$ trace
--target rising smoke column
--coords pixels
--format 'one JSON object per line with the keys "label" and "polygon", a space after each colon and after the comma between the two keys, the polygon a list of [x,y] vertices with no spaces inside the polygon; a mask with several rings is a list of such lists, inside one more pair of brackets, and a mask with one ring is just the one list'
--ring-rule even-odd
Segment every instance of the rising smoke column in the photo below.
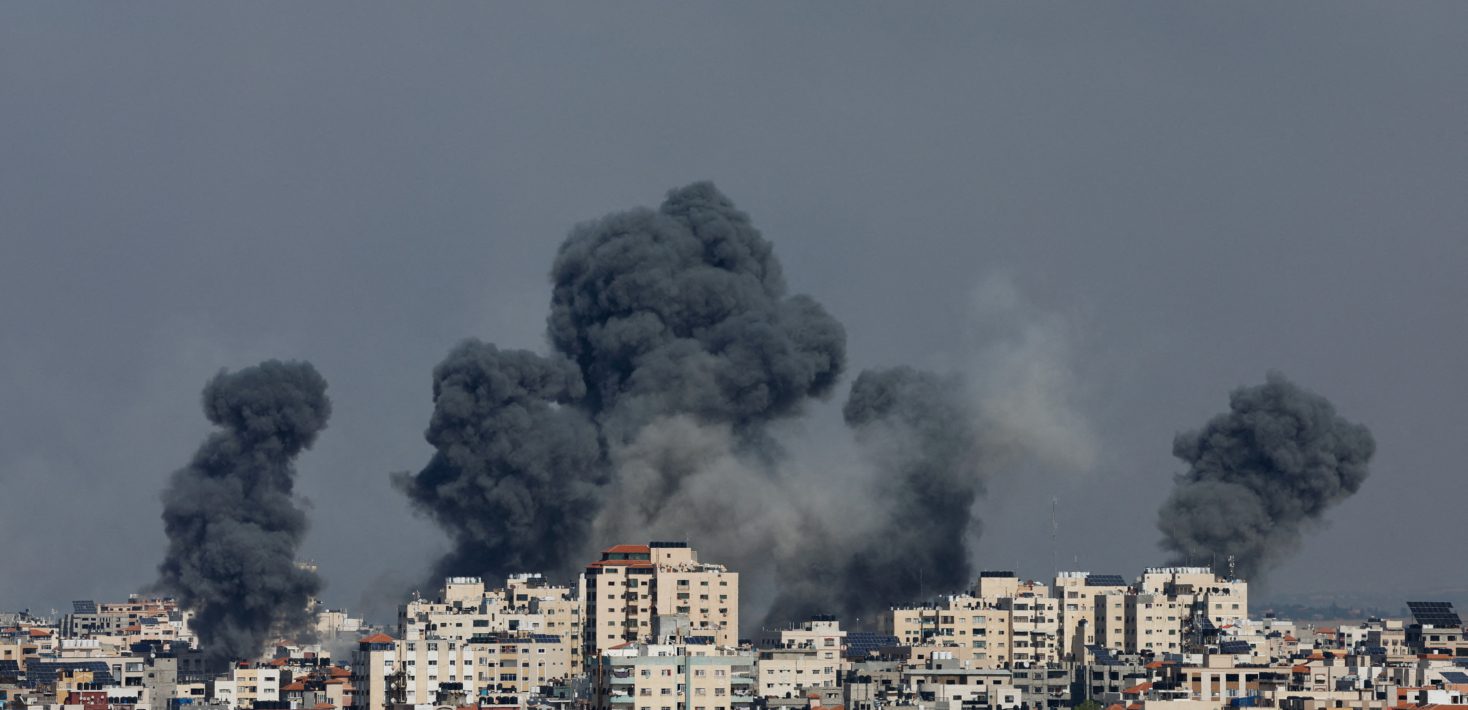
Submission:
{"label": "rising smoke column", "polygon": [[1264,385],[1239,388],[1230,394],[1230,411],[1215,417],[1199,430],[1179,434],[1174,441],[1173,454],[1190,465],[1188,471],[1177,478],[1176,487],[1159,512],[1159,527],[1164,536],[1162,546],[1175,554],[1175,563],[1206,563],[1225,573],[1231,556],[1241,577],[1255,580],[1298,546],[1303,530],[1320,521],[1326,509],[1355,493],[1366,477],[1376,444],[1367,428],[1339,417],[1328,399],[1297,386],[1278,373],[1270,373]]}
{"label": "rising smoke column", "polygon": [[426,438],[438,451],[419,475],[397,474],[395,484],[408,495],[414,504],[452,534],[454,549],[435,569],[437,577],[494,572],[556,570],[578,548],[590,522],[587,512],[595,509],[597,487],[604,475],[596,429],[581,410],[566,405],[583,398],[585,389],[577,366],[563,357],[543,357],[527,351],[502,350],[472,339],[459,345],[434,371],[435,410]]}
{"label": "rising smoke column", "polygon": [[587,404],[614,445],[628,441],[653,418],[687,414],[705,423],[727,423],[751,433],[778,418],[796,414],[809,398],[824,396],[833,388],[845,362],[845,329],[810,297],[787,295],[782,270],[771,245],[732,202],[709,183],[697,183],[671,192],[657,211],[638,209],[612,215],[576,229],[562,246],[552,270],[554,287],[549,324],[550,342],[580,366],[588,384]]}
{"label": "rising smoke column", "polygon": [[977,523],[972,514],[974,502],[984,489],[977,416],[968,400],[964,383],[958,378],[903,367],[863,371],[854,382],[842,413],[878,475],[868,493],[870,505],[860,512],[870,519],[848,523],[843,534],[807,529],[810,546],[783,570],[793,579],[770,613],[769,621],[791,621],[816,613],[839,613],[848,624],[859,618],[870,621],[878,611],[892,604],[917,600],[927,594],[960,590],[971,581],[967,538]]}
{"label": "rising smoke column", "polygon": [[209,436],[186,467],[175,472],[163,494],[165,531],[170,541],[160,571],[159,587],[176,595],[181,605],[194,611],[193,627],[207,656],[215,661],[256,658],[273,631],[304,627],[309,619],[308,601],[321,587],[316,574],[296,566],[296,551],[308,526],[305,515],[292,498],[295,456],[312,445],[331,412],[325,381],[310,363],[270,361],[232,373],[220,372],[202,391],[205,416],[223,429]]}
{"label": "rising smoke column", "polygon": [[[436,392],[436,409],[427,436],[439,453],[417,476],[398,476],[398,486],[450,533],[456,548],[438,569],[443,573],[499,575],[528,566],[550,572],[566,570],[586,544],[588,523],[630,535],[660,527],[685,478],[698,470],[680,464],[690,457],[649,451],[669,437],[638,437],[649,424],[670,422],[729,431],[736,455],[768,462],[779,456],[764,432],[770,422],[798,414],[806,400],[830,393],[845,363],[845,334],[842,326],[809,297],[789,295],[772,248],[742,211],[708,182],[672,190],[658,210],[638,209],[613,214],[573,230],[554,259],[548,335],[554,350],[529,384],[512,384],[530,368],[518,367],[508,391],[524,390],[510,397],[475,395],[472,407]],[[635,445],[639,471],[654,461],[655,493],[641,498],[636,510],[596,503],[620,495],[618,462],[628,460],[621,450]],[[587,421],[595,425],[600,444],[595,459],[586,453]],[[730,471],[758,473],[758,467],[729,466]],[[548,494],[532,501],[521,490]],[[684,529],[683,533],[697,540],[700,529]],[[521,556],[543,545],[532,559]],[[449,368],[458,351],[438,371]]]}

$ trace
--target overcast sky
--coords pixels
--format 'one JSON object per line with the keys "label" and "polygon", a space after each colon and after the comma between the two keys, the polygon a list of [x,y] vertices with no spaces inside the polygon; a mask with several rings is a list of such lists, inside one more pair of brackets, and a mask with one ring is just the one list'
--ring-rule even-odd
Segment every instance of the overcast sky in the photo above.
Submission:
{"label": "overcast sky", "polygon": [[[1155,511],[1182,465],[1170,456],[1172,436],[1227,408],[1227,391],[1279,369],[1373,429],[1379,446],[1372,477],[1274,578],[1277,592],[1468,585],[1462,542],[1468,389],[1468,3],[874,3],[618,4],[151,4],[13,3],[0,6],[0,608],[48,609],[76,598],[115,598],[148,584],[164,551],[159,489],[209,432],[198,394],[212,373],[274,357],[310,359],[329,381],[335,412],[327,432],[298,465],[313,524],[303,554],[320,562],[328,603],[356,607],[422,573],[446,543],[389,485],[388,474],[426,463],[431,368],[463,337],[543,350],[550,259],[571,225],[611,210],[658,203],[668,188],[713,179],[773,241],[793,291],[811,294],[848,327],[851,368],[902,363],[942,369],[978,368],[995,349],[1026,352],[1028,332],[1046,342],[1046,386],[1094,433],[1094,462],[1082,472],[1015,475],[990,487],[976,564],[1047,576],[1055,564],[1129,576],[1160,561]],[[830,436],[845,389],[811,414],[810,437]],[[995,318],[995,288],[1010,304]],[[1051,499],[1061,522],[1052,543]]]}

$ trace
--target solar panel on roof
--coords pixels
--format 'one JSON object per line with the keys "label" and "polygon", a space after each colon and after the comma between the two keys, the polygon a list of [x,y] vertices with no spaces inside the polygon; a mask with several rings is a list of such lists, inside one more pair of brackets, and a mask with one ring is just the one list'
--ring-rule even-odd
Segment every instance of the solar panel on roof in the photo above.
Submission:
{"label": "solar panel on roof", "polygon": [[1447,602],[1414,602],[1408,601],[1407,605],[1417,623],[1424,626],[1431,626],[1443,628],[1452,627],[1462,627],[1461,619],[1454,609],[1452,604]]}
{"label": "solar panel on roof", "polygon": [[898,645],[898,640],[896,636],[877,632],[854,631],[848,633],[846,639],[846,656],[851,657],[865,657],[871,652],[884,647]]}
{"label": "solar panel on roof", "polygon": [[1454,684],[1468,684],[1468,673],[1456,671],[1445,671],[1441,674],[1446,682]]}
{"label": "solar panel on roof", "polygon": [[1115,665],[1117,662],[1110,649],[1104,646],[1096,645],[1088,645],[1087,649],[1096,665]]}
{"label": "solar panel on roof", "polygon": [[1085,582],[1085,586],[1126,586],[1126,583],[1121,575],[1101,575],[1091,574],[1086,577]]}
{"label": "solar panel on roof", "polygon": [[93,683],[104,685],[109,685],[114,682],[109,669],[105,663],[92,661],[90,662],[32,662],[27,665],[27,685],[34,687],[45,685],[53,685],[59,675],[63,672],[90,671],[93,675]]}
{"label": "solar panel on roof", "polygon": [[1232,641],[1225,641],[1221,643],[1219,649],[1221,654],[1251,654],[1253,650],[1252,645],[1245,641],[1234,640]]}
{"label": "solar panel on roof", "polygon": [[97,613],[97,606],[95,601],[91,600],[73,600],[74,613],[83,614],[93,614]]}

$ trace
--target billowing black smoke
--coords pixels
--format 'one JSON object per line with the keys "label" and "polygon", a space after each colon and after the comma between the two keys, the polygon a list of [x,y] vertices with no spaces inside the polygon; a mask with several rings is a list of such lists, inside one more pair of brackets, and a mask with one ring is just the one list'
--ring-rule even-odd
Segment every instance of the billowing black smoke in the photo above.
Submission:
{"label": "billowing black smoke", "polygon": [[[676,422],[729,428],[738,447],[759,457],[771,455],[764,430],[771,421],[797,414],[805,401],[831,391],[845,363],[843,327],[807,296],[789,296],[772,247],[731,202],[708,182],[673,190],[658,210],[633,209],[576,228],[563,244],[552,268],[553,294],[547,332],[556,353],[548,357],[502,352],[474,343],[459,347],[436,372],[436,411],[426,437],[439,451],[423,472],[398,476],[398,486],[450,533],[456,548],[438,568],[439,573],[497,575],[528,568],[555,573],[585,560],[568,557],[585,546],[588,523],[634,535],[664,514],[663,506],[691,469],[671,466],[659,469],[661,495],[639,500],[636,506],[609,506],[598,512],[598,502],[620,490],[615,458],[645,430]],[[638,461],[681,460],[685,458],[649,453],[644,439]]]}
{"label": "billowing black smoke", "polygon": [[1230,395],[1230,411],[1213,418],[1200,430],[1179,434],[1174,441],[1173,454],[1190,465],[1188,471],[1177,478],[1176,487],[1158,514],[1164,549],[1175,553],[1175,562],[1212,565],[1218,572],[1227,572],[1231,558],[1240,577],[1256,580],[1298,546],[1303,531],[1320,520],[1328,508],[1355,493],[1367,476],[1376,443],[1366,427],[1341,418],[1326,398],[1301,388],[1277,373],[1269,374],[1265,385],[1239,388]]}
{"label": "billowing black smoke", "polygon": [[321,586],[317,575],[296,565],[296,551],[307,528],[306,516],[293,500],[294,457],[311,446],[327,422],[331,409],[324,378],[308,363],[271,361],[232,373],[220,372],[203,389],[203,408],[209,420],[223,429],[204,441],[188,466],[175,472],[163,495],[165,531],[170,541],[160,571],[159,587],[176,595],[182,605],[195,613],[192,625],[206,654],[216,662],[258,657],[272,632],[304,629],[309,619],[308,602]]}
{"label": "billowing black smoke", "polygon": [[545,357],[526,351],[501,350],[472,339],[459,345],[434,371],[435,410],[426,438],[438,451],[419,475],[397,474],[395,482],[418,507],[452,535],[455,547],[434,572],[438,577],[487,571],[557,569],[575,549],[590,523],[588,512],[596,508],[597,488],[604,475],[596,429],[580,409],[566,405],[584,399],[585,388],[577,365],[560,356]]}
{"label": "billowing black smoke", "polygon": [[975,416],[961,379],[903,367],[863,371],[854,382],[842,413],[878,474],[864,511],[873,519],[849,523],[839,535],[806,530],[809,545],[785,567],[790,582],[770,612],[770,621],[792,621],[817,613],[839,613],[847,623],[875,621],[875,613],[893,604],[918,600],[928,594],[959,591],[972,583],[967,538],[978,529],[972,514],[974,502],[983,489]]}
{"label": "billowing black smoke", "polygon": [[671,192],[658,211],[639,209],[612,215],[574,231],[559,251],[552,272],[554,288],[549,325],[550,342],[579,365],[589,387],[585,405],[598,418],[612,444],[623,443],[654,418],[687,413],[706,423],[727,423],[755,429],[776,418],[796,413],[804,401],[830,392],[844,365],[845,335],[843,327],[808,296],[787,296],[782,271],[770,245],[735,206],[710,183],[699,183]]}

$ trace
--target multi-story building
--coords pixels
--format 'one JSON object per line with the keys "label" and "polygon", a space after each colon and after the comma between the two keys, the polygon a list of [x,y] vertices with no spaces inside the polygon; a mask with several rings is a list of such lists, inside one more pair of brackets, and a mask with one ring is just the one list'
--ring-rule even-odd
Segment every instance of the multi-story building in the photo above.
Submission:
{"label": "multi-story building", "polygon": [[534,638],[538,649],[548,644],[561,646],[551,651],[558,657],[564,655],[573,658],[568,675],[580,675],[582,671],[580,654],[582,645],[581,604],[579,590],[548,584],[540,575],[522,574],[510,577],[503,588],[489,590],[479,577],[455,577],[447,579],[441,597],[435,600],[416,599],[399,609],[399,623],[404,641],[437,639],[464,642],[479,636],[506,634]]}
{"label": "multi-story building", "polygon": [[1199,650],[1218,629],[1243,623],[1248,619],[1248,595],[1246,582],[1217,575],[1209,567],[1163,567],[1146,569],[1138,586],[1139,593],[1161,595],[1178,604],[1182,611],[1183,639],[1188,650]]}
{"label": "multi-story building", "polygon": [[628,643],[608,650],[593,659],[590,668],[593,710],[738,710],[751,707],[755,701],[754,656],[752,652],[707,644],[652,644]]}
{"label": "multi-story building", "polygon": [[972,595],[957,595],[943,598],[932,604],[893,609],[891,613],[891,632],[901,644],[915,649],[909,657],[925,657],[934,653],[947,653],[956,658],[973,661],[976,668],[1006,668],[1012,663],[1011,632],[1013,609],[996,607],[999,597],[990,602]]}
{"label": "multi-story building", "polygon": [[395,639],[385,634],[379,633],[361,638],[351,660],[351,707],[357,710],[380,710],[388,700],[389,690],[400,683],[400,666],[397,656]]}
{"label": "multi-story building", "polygon": [[[214,698],[242,710],[247,710],[255,707],[257,703],[273,705],[281,700],[282,679],[289,679],[279,667],[243,664],[232,669],[228,678],[219,680],[214,683]],[[159,690],[154,692],[155,697],[172,697],[172,682],[166,690]]]}
{"label": "multi-story building", "polygon": [[[1057,651],[1062,659],[1074,662],[1086,661],[1087,647],[1094,646],[1108,647],[1108,626],[1114,626],[1119,631],[1125,615],[1123,602],[1129,586],[1120,576],[1092,574],[1088,572],[1062,572],[1055,577],[1054,594],[1060,604],[1060,620]],[[1124,634],[1117,633],[1114,648],[1122,649]]]}
{"label": "multi-story building", "polygon": [[1182,634],[1187,615],[1187,607],[1175,598],[1159,593],[1138,593],[1125,596],[1125,639],[1122,651],[1129,653],[1180,653],[1182,649]]}
{"label": "multi-story building", "polygon": [[836,689],[839,675],[848,665],[841,652],[846,634],[833,616],[817,616],[787,628],[763,631],[759,640],[756,693],[767,700],[777,698],[804,699],[811,690]]}
{"label": "multi-story building", "polygon": [[589,658],[624,643],[652,638],[654,618],[673,614],[686,617],[690,628],[712,637],[717,645],[732,646],[737,640],[739,612],[738,575],[721,565],[699,562],[695,551],[684,542],[653,542],[648,545],[616,545],[604,551],[601,559],[587,566],[584,577],[583,605],[585,616],[583,631],[583,654]]}

